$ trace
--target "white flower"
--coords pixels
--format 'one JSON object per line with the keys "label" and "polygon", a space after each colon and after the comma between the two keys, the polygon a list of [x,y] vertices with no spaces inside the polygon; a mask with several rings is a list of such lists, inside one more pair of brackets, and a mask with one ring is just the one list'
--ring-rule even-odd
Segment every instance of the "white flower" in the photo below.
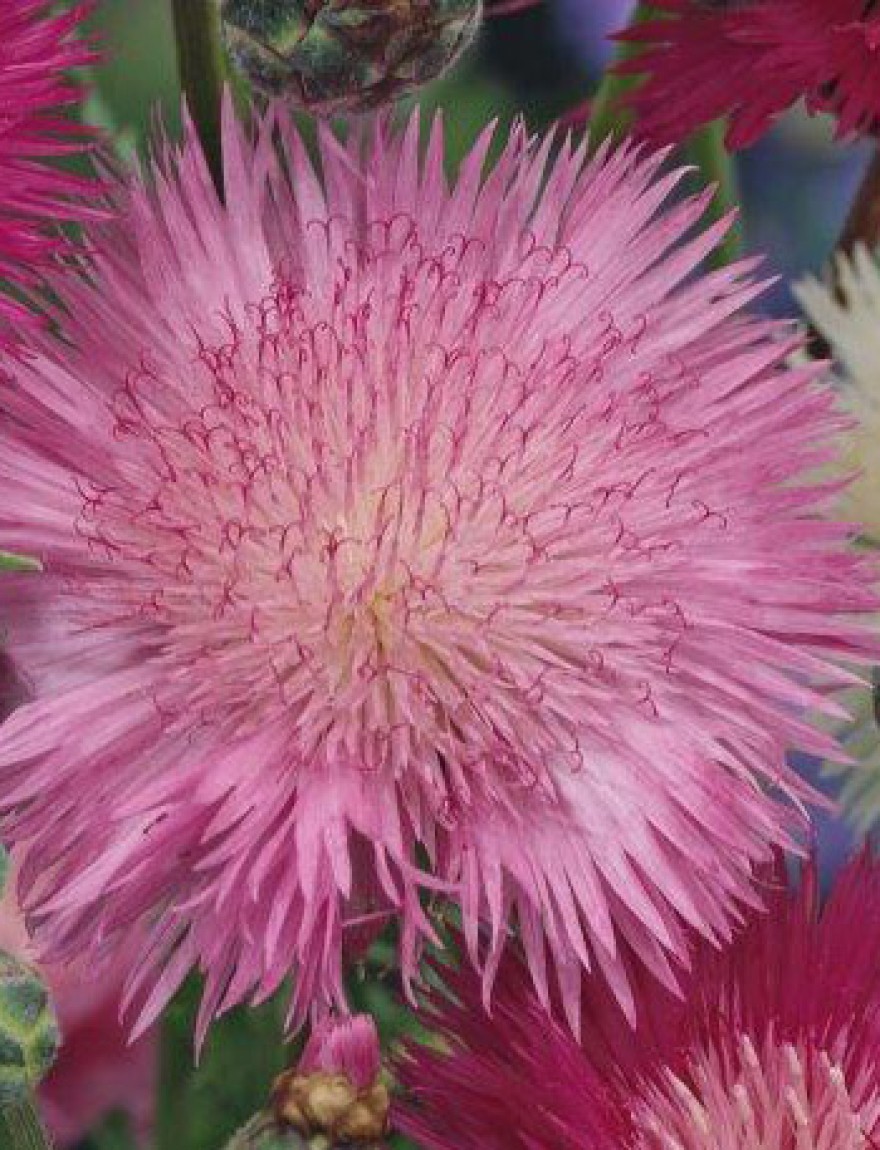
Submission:
{"label": "white flower", "polygon": [[812,278],[795,285],[795,294],[811,322],[828,343],[839,367],[842,401],[855,422],[840,459],[847,472],[855,472],[856,478],[841,496],[841,514],[862,524],[866,536],[880,545],[880,266],[874,253],[860,244],[851,256],[840,254],[835,259],[835,274],[824,281]]}

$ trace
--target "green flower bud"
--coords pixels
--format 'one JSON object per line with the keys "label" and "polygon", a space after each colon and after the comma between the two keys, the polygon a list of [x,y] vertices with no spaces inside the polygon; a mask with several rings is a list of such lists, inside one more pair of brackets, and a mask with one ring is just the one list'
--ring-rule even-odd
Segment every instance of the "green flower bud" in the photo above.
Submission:
{"label": "green flower bud", "polygon": [[325,1134],[316,1134],[309,1137],[286,1125],[281,1123],[271,1114],[255,1116],[228,1144],[225,1150],[385,1150],[385,1142],[344,1141],[335,1142]]}
{"label": "green flower bud", "polygon": [[297,107],[323,113],[368,110],[396,99],[440,75],[473,40],[481,19],[481,0],[222,0],[223,27],[229,54],[257,90],[266,95],[286,97]]}
{"label": "green flower bud", "polygon": [[32,1089],[44,1078],[54,1062],[60,1043],[59,1031],[46,986],[34,969],[4,952],[0,952],[0,1110],[18,1103],[27,1097]]}

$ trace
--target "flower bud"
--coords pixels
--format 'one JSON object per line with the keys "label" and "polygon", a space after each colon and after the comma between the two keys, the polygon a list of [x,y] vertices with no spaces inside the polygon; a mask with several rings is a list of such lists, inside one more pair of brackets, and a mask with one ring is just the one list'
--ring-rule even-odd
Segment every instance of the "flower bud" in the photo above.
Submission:
{"label": "flower bud", "polygon": [[474,38],[481,19],[481,0],[223,0],[221,8],[225,38],[230,55],[255,89],[266,95],[285,97],[297,107],[320,113],[369,110],[394,100],[438,76],[455,61]]}
{"label": "flower bud", "polygon": [[273,1106],[278,1122],[309,1137],[324,1135],[336,1143],[376,1144],[388,1133],[389,1092],[381,1078],[381,1063],[378,1037],[372,1017],[361,1015],[351,1019],[326,1021],[315,1030],[296,1069],[283,1075],[276,1081],[273,1097]]}
{"label": "flower bud", "polygon": [[6,952],[0,952],[0,1111],[21,1102],[45,1076],[54,1062],[60,1042],[59,1031],[46,986],[33,968],[19,961]]}
{"label": "flower bud", "polygon": [[225,1150],[386,1150],[386,1143],[348,1138],[332,1138],[322,1133],[308,1135],[279,1121],[275,1115],[261,1114],[251,1120],[228,1144]]}

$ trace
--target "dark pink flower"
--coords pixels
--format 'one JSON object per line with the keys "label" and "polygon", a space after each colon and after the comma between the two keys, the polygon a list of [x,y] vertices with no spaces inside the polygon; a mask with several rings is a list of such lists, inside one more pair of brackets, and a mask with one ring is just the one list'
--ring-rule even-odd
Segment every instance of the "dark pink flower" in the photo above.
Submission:
{"label": "dark pink flower", "polygon": [[606,985],[586,979],[583,986],[585,1027],[579,1043],[559,1023],[550,1023],[531,989],[524,967],[511,957],[501,967],[491,1019],[484,1016],[480,984],[468,970],[454,973],[449,984],[454,1000],[437,991],[432,1002],[439,1041],[432,1049],[411,1045],[399,1069],[410,1096],[398,1117],[400,1127],[428,1150],[710,1150],[865,1150],[880,1140],[880,866],[865,853],[842,874],[826,906],[820,908],[814,864],[807,865],[797,888],[789,885],[782,862],[762,874],[766,911],[753,911],[727,948],[696,940],[691,971],[683,978],[680,998],[650,979],[639,984],[637,1028],[630,1029]]}
{"label": "dark pink flower", "polygon": [[837,134],[842,137],[874,132],[880,124],[880,7],[872,0],[652,0],[659,16],[628,31],[624,36],[646,49],[620,67],[620,71],[647,75],[632,97],[641,132],[654,141],[678,142],[704,124],[729,115],[728,143],[733,149],[750,145],[766,130],[777,115],[803,98],[811,112],[832,112],[837,118]]}
{"label": "dark pink flower", "polygon": [[94,186],[89,180],[65,170],[55,161],[80,153],[90,143],[89,134],[63,112],[78,102],[82,92],[68,77],[69,70],[93,60],[93,50],[75,35],[92,3],[78,3],[67,11],[53,14],[49,0],[2,0],[0,7],[0,355],[16,346],[21,326],[33,322],[33,312],[1,288],[4,284],[28,293],[39,284],[41,275],[67,246],[60,223],[90,219],[96,214],[87,197],[94,196]]}
{"label": "dark pink flower", "polygon": [[319,1072],[344,1075],[358,1090],[368,1089],[378,1078],[381,1070],[381,1051],[375,1022],[371,1016],[361,1014],[347,1018],[339,1019],[328,1017],[319,1022],[310,1036],[298,1065],[298,1074],[309,1075]]}
{"label": "dark pink flower", "polygon": [[[128,953],[100,978],[90,977],[84,969],[60,964],[41,967],[41,972],[49,986],[60,1025],[62,1045],[57,1061],[39,1090],[40,1105],[53,1136],[63,1147],[74,1146],[103,1119],[117,1110],[128,1115],[138,1139],[146,1141],[152,1124],[158,1052],[155,1032],[150,1032],[131,1045],[120,1017],[124,973],[132,958]],[[0,901],[0,947],[23,961],[34,962],[34,951],[15,897],[16,876],[8,878],[5,894]]]}
{"label": "dark pink flower", "polygon": [[199,1034],[217,1012],[293,980],[292,1020],[344,1005],[343,957],[391,916],[398,918],[404,979],[415,977],[421,944],[433,934],[422,896],[438,889],[461,908],[467,945],[489,988],[512,921],[517,921],[542,998],[556,974],[575,1027],[582,967],[604,969],[624,1003],[631,995],[619,954],[626,941],[660,980],[685,956],[686,925],[720,939],[754,896],[751,868],[796,831],[807,790],[785,764],[789,745],[834,757],[836,744],[810,721],[813,710],[840,712],[827,693],[854,680],[838,663],[876,653],[863,616],[875,606],[873,565],[848,549],[849,529],[822,516],[835,493],[814,476],[835,451],[835,396],[814,367],[788,369],[792,331],[743,312],[759,289],[747,264],[696,274],[728,224],[695,231],[710,193],[661,207],[682,173],[660,174],[663,157],[530,140],[518,125],[487,172],[488,131],[448,183],[439,121],[420,152],[418,117],[399,135],[383,119],[343,145],[322,132],[317,168],[290,122],[268,115],[254,144],[228,116],[225,133],[227,201],[221,206],[195,140],[120,193],[119,219],[94,232],[91,276],[55,279],[74,350],[37,335],[33,355],[0,397],[0,547],[41,558],[44,573],[0,580],[3,625],[36,697],[0,727],[2,831],[23,858],[23,897],[47,957],[102,956],[142,921],[151,934],[129,986],[143,1027],[155,1017],[193,965],[207,974]]}

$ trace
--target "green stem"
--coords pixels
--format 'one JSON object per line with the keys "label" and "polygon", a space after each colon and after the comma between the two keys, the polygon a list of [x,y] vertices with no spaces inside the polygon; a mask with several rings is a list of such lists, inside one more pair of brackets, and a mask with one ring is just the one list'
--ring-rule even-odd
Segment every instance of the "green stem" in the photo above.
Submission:
{"label": "green stem", "polygon": [[4,1123],[11,1139],[10,1150],[53,1150],[53,1144],[41,1121],[35,1099],[32,1094],[24,1100],[5,1109],[0,1120]]}
{"label": "green stem", "polygon": [[[623,97],[641,82],[639,76],[619,75],[613,69],[613,65],[632,59],[641,49],[639,45],[624,41],[619,44],[612,64],[607,69],[592,99],[589,120],[591,144],[594,150],[606,136],[612,135],[616,141],[626,134],[632,119],[631,114],[622,104]],[[641,0],[634,12],[628,27],[633,27],[656,17],[657,13],[650,4]]]}
{"label": "green stem", "polygon": [[193,1070],[190,1042],[188,1034],[182,1032],[177,1010],[173,1004],[163,1017],[160,1034],[159,1074],[154,1133],[155,1150],[177,1150],[188,1145],[189,1112],[187,1102],[188,1089]]}
{"label": "green stem", "polygon": [[223,196],[223,178],[221,132],[221,114],[224,74],[220,14],[218,0],[172,0],[174,22],[181,87],[200,138],[210,170],[219,194]]}
{"label": "green stem", "polygon": [[[695,164],[706,184],[716,184],[717,190],[708,211],[709,218],[714,221],[729,213],[738,204],[738,183],[735,161],[725,145],[726,121],[715,121],[693,135],[685,146],[688,158]],[[741,224],[738,219],[720,245],[711,255],[710,262],[717,267],[725,266],[739,258],[742,250]]]}

